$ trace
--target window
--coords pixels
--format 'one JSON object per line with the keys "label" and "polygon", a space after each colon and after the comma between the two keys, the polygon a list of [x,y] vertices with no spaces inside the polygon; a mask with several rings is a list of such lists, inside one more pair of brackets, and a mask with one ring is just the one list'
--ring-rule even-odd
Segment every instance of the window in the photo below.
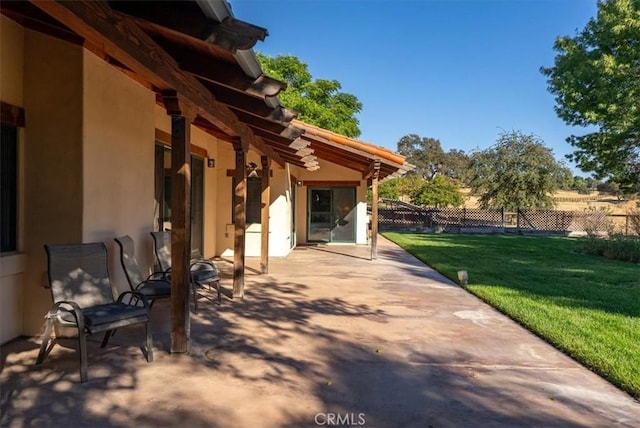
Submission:
{"label": "window", "polygon": [[[262,205],[261,201],[262,185],[262,181],[260,177],[248,177],[247,182],[246,216],[246,224],[261,224],[261,211]],[[234,195],[235,183],[235,177],[232,178],[232,196]],[[231,209],[231,223],[234,223],[233,203]]]}
{"label": "window", "polygon": [[1,124],[0,147],[0,204],[1,231],[0,242],[1,252],[7,252],[16,251],[18,247],[17,239],[18,225],[17,213],[18,199],[18,158],[17,127],[4,124]]}
{"label": "window", "polygon": [[[156,144],[155,149],[155,198],[157,210],[156,217],[156,224],[157,230],[171,230],[171,148],[160,144]],[[203,254],[203,243],[204,195],[204,159],[200,157],[191,155],[191,240],[192,254],[199,255]]]}
{"label": "window", "polygon": [[261,197],[262,189],[261,178],[257,177],[249,177],[247,180],[247,196],[246,213],[247,211],[246,219],[247,225],[252,223],[261,224],[261,206],[262,208]]}

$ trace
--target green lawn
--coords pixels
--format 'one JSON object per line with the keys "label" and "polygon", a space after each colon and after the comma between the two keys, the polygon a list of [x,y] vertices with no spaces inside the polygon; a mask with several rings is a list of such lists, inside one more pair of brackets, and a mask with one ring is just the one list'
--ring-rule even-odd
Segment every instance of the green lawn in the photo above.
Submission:
{"label": "green lawn", "polygon": [[640,265],[610,260],[575,252],[576,239],[560,237],[536,237],[393,233],[383,234],[427,264],[457,282],[457,270],[466,270],[470,273],[467,289],[522,324],[636,398],[640,398]]}

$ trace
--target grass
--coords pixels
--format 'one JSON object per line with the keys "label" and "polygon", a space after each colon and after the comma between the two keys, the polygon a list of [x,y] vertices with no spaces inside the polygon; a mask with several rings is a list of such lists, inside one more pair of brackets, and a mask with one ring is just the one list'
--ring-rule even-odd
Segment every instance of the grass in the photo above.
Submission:
{"label": "grass", "polygon": [[609,238],[589,237],[580,240],[576,250],[582,253],[604,257],[608,259],[626,261],[632,263],[640,263],[640,239],[636,237],[629,237],[622,235],[614,235]]}
{"label": "grass", "polygon": [[384,235],[444,275],[457,282],[457,270],[469,271],[469,282],[466,289],[517,321],[575,359],[640,400],[640,265],[605,259],[575,252],[576,240],[562,237],[496,236],[394,233],[389,232]]}

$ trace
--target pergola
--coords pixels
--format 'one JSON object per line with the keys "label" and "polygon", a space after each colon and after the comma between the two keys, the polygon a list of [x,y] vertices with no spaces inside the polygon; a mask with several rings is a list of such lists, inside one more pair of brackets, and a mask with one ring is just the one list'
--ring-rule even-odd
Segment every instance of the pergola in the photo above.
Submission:
{"label": "pergola", "polygon": [[[268,272],[268,225],[270,188],[269,179],[271,166],[284,167],[286,162],[311,171],[318,169],[318,157],[361,172],[363,177],[372,184],[374,196],[373,227],[377,228],[377,185],[379,180],[407,170],[404,159],[387,150],[335,134],[294,120],[296,113],[280,105],[278,95],[287,85],[263,74],[252,49],[256,42],[267,37],[267,30],[236,19],[225,0],[137,1],[3,1],[0,5],[1,12],[26,27],[82,46],[154,92],[157,100],[171,117],[172,195],[172,255],[171,352],[186,352],[188,348],[188,290],[190,250],[190,185],[189,162],[191,150],[189,129],[191,124],[233,146],[235,153],[233,297],[242,297],[244,292],[245,216],[247,177],[247,154],[250,149],[261,154],[263,218],[261,257],[262,272]],[[372,252],[374,257],[376,246],[374,228]]]}

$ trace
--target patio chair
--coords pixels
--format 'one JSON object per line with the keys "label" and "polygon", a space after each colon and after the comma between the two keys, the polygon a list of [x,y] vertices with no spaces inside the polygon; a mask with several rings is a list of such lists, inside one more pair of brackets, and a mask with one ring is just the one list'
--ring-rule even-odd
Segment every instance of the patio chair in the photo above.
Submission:
{"label": "patio chair", "polygon": [[[149,315],[149,305],[145,295],[136,291],[126,291],[115,300],[113,294],[107,268],[107,251],[104,243],[85,243],[87,244],[45,245],[48,261],[48,276],[53,303],[53,307],[45,316],[47,322],[42,344],[35,365],[40,365],[56,343],[57,338],[53,339],[49,347],[49,342],[54,324],[64,327],[75,328],[78,332],[81,382],[88,381],[87,366],[87,353],[86,336],[97,333],[106,332],[100,347],[105,348],[114,329],[144,323],[146,330],[146,358],[148,362],[153,362],[153,347]],[[127,296],[129,303],[124,303]],[[131,304],[132,299],[136,304]]]}
{"label": "patio chair", "polygon": [[[196,286],[203,287],[206,283],[210,290],[212,282],[216,284],[218,303],[221,304],[221,294],[219,270],[213,261],[205,259],[201,257],[192,257],[190,264],[190,268],[193,298],[194,298],[194,312],[197,312],[197,295]],[[154,249],[158,264],[162,271],[170,275],[171,265],[171,231],[151,232],[154,243]]]}
{"label": "patio chair", "polygon": [[134,255],[134,241],[130,236],[126,235],[114,239],[120,249],[120,261],[131,290],[139,292],[145,295],[150,302],[151,308],[156,299],[171,298],[171,282],[163,272],[155,272],[147,276],[144,275]]}

